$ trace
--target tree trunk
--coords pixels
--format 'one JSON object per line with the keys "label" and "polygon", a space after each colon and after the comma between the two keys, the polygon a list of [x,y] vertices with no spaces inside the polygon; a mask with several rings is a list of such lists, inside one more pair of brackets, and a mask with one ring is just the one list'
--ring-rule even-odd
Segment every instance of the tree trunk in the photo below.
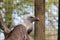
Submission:
{"label": "tree trunk", "polygon": [[35,16],[39,18],[40,21],[35,23],[35,40],[45,40],[45,0],[35,0]]}

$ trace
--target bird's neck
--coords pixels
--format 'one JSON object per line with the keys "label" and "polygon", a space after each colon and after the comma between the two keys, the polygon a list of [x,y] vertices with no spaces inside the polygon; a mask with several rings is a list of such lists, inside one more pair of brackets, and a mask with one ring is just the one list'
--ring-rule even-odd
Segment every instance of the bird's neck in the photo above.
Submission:
{"label": "bird's neck", "polygon": [[31,28],[33,28],[33,23],[26,21],[25,20],[22,24],[26,27],[27,30]]}

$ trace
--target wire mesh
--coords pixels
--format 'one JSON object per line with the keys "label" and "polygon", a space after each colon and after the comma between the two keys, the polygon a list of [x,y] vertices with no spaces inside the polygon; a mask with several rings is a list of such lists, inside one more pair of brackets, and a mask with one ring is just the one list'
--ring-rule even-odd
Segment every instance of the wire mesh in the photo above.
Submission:
{"label": "wire mesh", "polygon": [[58,40],[58,0],[45,0],[45,24],[46,22],[45,27],[45,40]]}
{"label": "wire mesh", "polygon": [[[57,39],[57,35],[58,35],[58,2],[59,0],[45,0],[45,7],[46,9],[45,9],[45,22],[46,24],[45,24],[45,40],[59,40]],[[15,25],[20,24],[22,20],[22,18],[20,19],[21,16],[20,17],[18,15],[20,15],[22,12],[27,11],[26,9],[23,10],[22,9],[21,7],[27,6],[25,5],[25,2],[24,3],[22,2],[22,4],[19,3],[19,1],[23,1],[23,0],[10,0],[11,2],[10,2],[8,0],[7,1],[2,1],[5,5],[8,5],[8,6],[4,6],[5,8],[3,9],[4,12],[3,13],[5,12],[8,14],[9,14],[9,11],[10,13],[15,13],[15,14],[13,14],[13,19],[12,20],[15,20],[15,21],[13,21],[13,25],[14,25],[14,23],[18,23]],[[28,6],[27,10],[28,9],[28,12],[33,13],[34,14],[34,6],[32,7],[31,6]],[[0,40],[3,40],[4,37],[3,37],[4,35],[3,34],[0,34]],[[3,6],[2,3],[0,2],[0,9],[1,7],[4,8],[2,7]],[[31,8],[31,11],[29,11],[30,9],[29,8]],[[9,15],[9,16],[12,16],[12,15]],[[18,4],[16,4],[17,2]],[[18,5],[20,5],[19,7]],[[0,10],[1,11],[2,9]],[[8,2],[6,3],[6,2]],[[12,4],[14,4],[12,5]],[[22,4],[24,4],[22,5]],[[21,9],[19,10],[19,9]],[[21,11],[23,11],[21,12]],[[16,22],[16,21],[18,21]],[[32,4],[32,3],[31,4]],[[16,4],[16,5],[15,4]],[[23,6],[24,5],[24,6]],[[18,7],[17,6],[18,6]],[[26,8],[26,7],[25,8]],[[17,9],[18,9],[18,10]],[[14,10],[14,11],[13,10]],[[6,11],[7,11],[7,12]],[[13,12],[12,11],[13,11]],[[2,12],[1,12],[2,13]],[[20,13],[20,14],[19,14]],[[17,18],[18,17],[18,18]]]}

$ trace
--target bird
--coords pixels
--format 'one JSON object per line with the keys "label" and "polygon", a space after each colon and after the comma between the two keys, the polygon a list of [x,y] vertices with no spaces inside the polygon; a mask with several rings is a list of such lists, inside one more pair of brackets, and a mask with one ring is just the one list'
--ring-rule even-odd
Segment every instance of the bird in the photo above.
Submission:
{"label": "bird", "polygon": [[38,21],[39,21],[39,18],[36,17],[30,14],[27,14],[23,16],[24,22],[23,22],[15,27],[8,35],[5,39],[6,40],[30,40],[29,35],[32,31],[33,29],[33,22]]}
{"label": "bird", "polygon": [[38,18],[31,14],[27,14],[23,16],[24,22],[22,23],[26,28],[28,34],[30,34],[32,32],[33,28],[33,22],[39,21],[39,18]]}

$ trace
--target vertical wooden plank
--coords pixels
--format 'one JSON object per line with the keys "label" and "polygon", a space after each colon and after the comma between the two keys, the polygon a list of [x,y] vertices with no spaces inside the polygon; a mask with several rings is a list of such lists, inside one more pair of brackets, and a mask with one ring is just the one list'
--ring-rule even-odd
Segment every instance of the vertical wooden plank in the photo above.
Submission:
{"label": "vertical wooden plank", "polygon": [[45,0],[35,0],[35,16],[39,18],[39,22],[36,22],[35,25],[35,40],[45,40]]}

